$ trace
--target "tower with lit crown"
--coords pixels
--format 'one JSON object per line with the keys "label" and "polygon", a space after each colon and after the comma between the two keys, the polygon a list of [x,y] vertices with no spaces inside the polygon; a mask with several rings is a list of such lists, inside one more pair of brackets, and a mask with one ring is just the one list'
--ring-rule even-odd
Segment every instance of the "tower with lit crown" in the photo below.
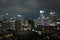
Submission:
{"label": "tower with lit crown", "polygon": [[44,25],[44,17],[45,19],[44,15],[45,11],[44,10],[40,10],[40,25]]}
{"label": "tower with lit crown", "polygon": [[44,10],[40,10],[40,15],[38,19],[36,20],[35,21],[35,27],[40,26],[38,25],[43,25],[44,26],[45,19],[44,21],[45,17],[44,16],[45,11]]}

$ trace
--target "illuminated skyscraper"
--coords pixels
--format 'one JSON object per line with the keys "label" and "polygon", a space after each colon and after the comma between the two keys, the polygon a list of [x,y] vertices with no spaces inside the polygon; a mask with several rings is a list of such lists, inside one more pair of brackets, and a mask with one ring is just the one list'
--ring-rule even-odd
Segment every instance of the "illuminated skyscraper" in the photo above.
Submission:
{"label": "illuminated skyscraper", "polygon": [[37,25],[44,25],[45,20],[44,22],[45,19],[45,16],[44,15],[45,11],[44,10],[40,10],[40,14],[39,18],[35,20],[35,27],[37,27]]}
{"label": "illuminated skyscraper", "polygon": [[17,21],[22,20],[22,15],[19,15],[18,13],[17,17]]}
{"label": "illuminated skyscraper", "polygon": [[[38,17],[35,21],[34,19],[35,23],[35,28],[37,28],[36,32],[37,31],[39,31],[37,30],[44,32],[45,20],[45,16],[44,15],[45,11],[44,10],[40,10],[40,14],[39,19]],[[41,28],[41,29],[40,30],[40,28]]]}
{"label": "illuminated skyscraper", "polygon": [[[29,24],[27,19],[23,19],[21,22],[21,31],[25,31],[29,30],[30,32],[31,28],[31,24]],[[31,22],[31,21],[30,20],[30,22]]]}
{"label": "illuminated skyscraper", "polygon": [[8,27],[12,30],[15,30],[15,21],[17,21],[13,18],[10,18],[9,23],[10,21],[10,27]]}
{"label": "illuminated skyscraper", "polygon": [[56,26],[57,24],[57,14],[56,16],[55,12],[50,12],[50,15],[49,13],[50,20],[49,20],[50,22],[50,26]]}
{"label": "illuminated skyscraper", "polygon": [[44,21],[45,17],[44,15],[45,11],[44,10],[40,10],[40,18],[39,16],[40,20],[40,25],[44,25]]}
{"label": "illuminated skyscraper", "polygon": [[60,30],[60,19],[57,19],[57,30]]}

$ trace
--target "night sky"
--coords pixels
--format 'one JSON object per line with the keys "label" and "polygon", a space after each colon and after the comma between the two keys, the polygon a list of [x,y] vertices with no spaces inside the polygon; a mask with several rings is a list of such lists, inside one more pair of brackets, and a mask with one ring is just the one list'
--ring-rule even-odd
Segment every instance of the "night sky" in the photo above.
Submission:
{"label": "night sky", "polygon": [[10,16],[17,16],[15,15],[20,14],[24,16],[25,17],[35,18],[39,17],[39,11],[41,10],[45,10],[45,15],[47,16],[48,15],[50,11],[55,11],[58,16],[59,19],[60,17],[60,0],[0,0],[0,16],[2,14],[9,13]]}

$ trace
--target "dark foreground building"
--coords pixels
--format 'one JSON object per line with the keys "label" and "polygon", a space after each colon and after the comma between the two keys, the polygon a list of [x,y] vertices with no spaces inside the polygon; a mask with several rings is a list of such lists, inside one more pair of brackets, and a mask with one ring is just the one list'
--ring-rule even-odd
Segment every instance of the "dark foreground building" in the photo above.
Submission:
{"label": "dark foreground building", "polygon": [[[23,32],[23,35],[22,32],[21,33],[15,33],[14,31],[11,30],[8,30],[9,32],[2,35],[0,35],[0,40],[60,40],[59,38],[56,38],[52,36],[47,34],[42,34],[40,35],[38,33],[30,31],[30,32]],[[9,37],[8,35],[10,35]],[[8,37],[7,36],[8,36]]]}

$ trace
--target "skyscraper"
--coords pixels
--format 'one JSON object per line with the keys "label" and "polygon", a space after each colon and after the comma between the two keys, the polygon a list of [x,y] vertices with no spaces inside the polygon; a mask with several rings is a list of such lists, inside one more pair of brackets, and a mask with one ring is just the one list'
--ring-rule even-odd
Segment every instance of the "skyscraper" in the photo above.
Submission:
{"label": "skyscraper", "polygon": [[50,15],[49,13],[50,20],[49,20],[50,22],[50,26],[56,26],[57,24],[57,14],[56,16],[55,12],[50,12]]}

